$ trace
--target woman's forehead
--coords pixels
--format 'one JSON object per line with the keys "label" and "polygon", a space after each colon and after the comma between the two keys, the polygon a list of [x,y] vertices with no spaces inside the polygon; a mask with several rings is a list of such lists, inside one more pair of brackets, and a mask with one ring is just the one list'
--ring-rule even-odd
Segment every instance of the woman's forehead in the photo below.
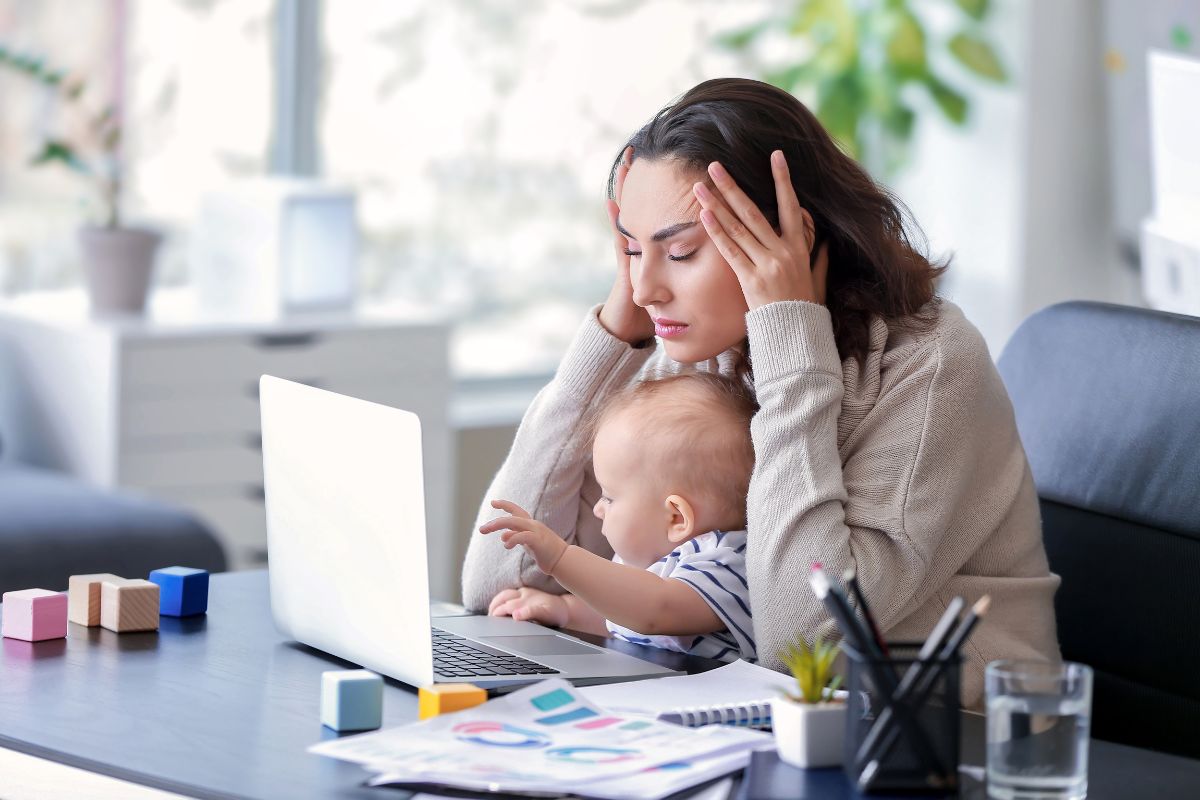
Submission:
{"label": "woman's forehead", "polygon": [[632,236],[648,239],[656,232],[681,222],[696,222],[699,218],[700,206],[692,191],[692,186],[702,175],[683,171],[677,164],[665,161],[635,161],[624,182],[620,206],[619,221]]}

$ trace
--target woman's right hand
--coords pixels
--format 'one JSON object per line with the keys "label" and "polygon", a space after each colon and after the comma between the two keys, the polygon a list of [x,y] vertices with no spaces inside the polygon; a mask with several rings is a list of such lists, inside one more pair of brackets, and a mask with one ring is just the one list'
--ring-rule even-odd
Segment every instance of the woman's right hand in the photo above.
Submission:
{"label": "woman's right hand", "polygon": [[623,184],[631,163],[633,147],[629,145],[623,154],[621,163],[617,168],[614,192],[616,200],[605,200],[614,238],[614,248],[617,261],[616,277],[609,295],[599,313],[599,320],[602,326],[616,337],[632,345],[638,344],[654,336],[654,324],[646,310],[634,303],[630,271],[630,257],[625,252],[629,241],[616,227]]}

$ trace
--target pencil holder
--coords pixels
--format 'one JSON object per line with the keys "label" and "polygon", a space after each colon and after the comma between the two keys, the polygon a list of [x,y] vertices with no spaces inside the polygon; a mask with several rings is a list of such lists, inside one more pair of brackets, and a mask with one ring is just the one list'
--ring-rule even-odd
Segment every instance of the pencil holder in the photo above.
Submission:
{"label": "pencil holder", "polygon": [[862,653],[844,642],[841,647],[846,659],[848,703],[843,767],[860,792],[955,792],[958,783],[961,655],[920,661],[917,656],[921,643],[897,642],[888,644],[889,657],[877,658]]}

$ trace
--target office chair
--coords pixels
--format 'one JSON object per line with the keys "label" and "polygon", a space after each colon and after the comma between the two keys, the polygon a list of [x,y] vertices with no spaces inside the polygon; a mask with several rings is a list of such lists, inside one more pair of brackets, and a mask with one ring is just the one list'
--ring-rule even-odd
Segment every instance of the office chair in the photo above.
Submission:
{"label": "office chair", "polygon": [[1094,670],[1092,735],[1096,738],[1200,758],[1200,318],[1107,303],[1075,301],[1053,305],[1030,316],[1016,329],[997,364],[1010,395],[1039,496],[1045,544],[1051,569],[1063,578],[1055,600],[1059,638],[1064,658],[1089,664]]}

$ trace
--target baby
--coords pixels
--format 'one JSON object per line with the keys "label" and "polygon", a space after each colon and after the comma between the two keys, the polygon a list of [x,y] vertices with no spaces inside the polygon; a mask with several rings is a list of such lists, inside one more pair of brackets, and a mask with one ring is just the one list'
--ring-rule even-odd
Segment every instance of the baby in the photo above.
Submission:
{"label": "baby", "polygon": [[570,544],[513,502],[493,499],[492,506],[508,513],[479,527],[483,535],[499,531],[506,548],[525,547],[541,571],[551,576],[571,594],[555,595],[528,587],[500,592],[492,601],[489,613],[622,638],[628,641],[724,660],[756,658],[745,568],[747,492],[754,459],[749,425],[757,407],[751,394],[734,381],[712,373],[692,372],[633,384],[601,405],[591,425],[593,470],[602,494],[592,510],[615,554],[612,561]]}

